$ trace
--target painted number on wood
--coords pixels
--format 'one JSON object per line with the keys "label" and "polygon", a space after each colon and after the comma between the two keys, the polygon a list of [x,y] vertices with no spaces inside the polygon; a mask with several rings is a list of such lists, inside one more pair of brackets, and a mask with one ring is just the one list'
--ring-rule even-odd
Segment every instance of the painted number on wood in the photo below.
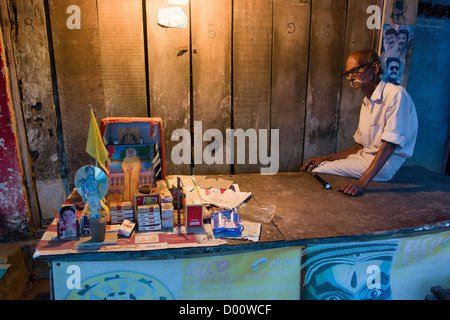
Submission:
{"label": "painted number on wood", "polygon": [[293,23],[291,22],[287,24],[287,29],[289,34],[293,34],[296,30],[296,25]]}
{"label": "painted number on wood", "polygon": [[216,33],[214,29],[213,31],[214,24],[209,24],[208,32],[208,36],[210,39],[214,39],[216,37]]}
{"label": "painted number on wood", "polygon": [[32,32],[34,30],[33,21],[31,18],[28,17],[24,19],[25,27],[26,30],[31,29]]}
{"label": "painted number on wood", "polygon": [[328,38],[330,34],[331,25],[330,27],[330,25],[326,25],[324,29],[324,37],[327,37]]}

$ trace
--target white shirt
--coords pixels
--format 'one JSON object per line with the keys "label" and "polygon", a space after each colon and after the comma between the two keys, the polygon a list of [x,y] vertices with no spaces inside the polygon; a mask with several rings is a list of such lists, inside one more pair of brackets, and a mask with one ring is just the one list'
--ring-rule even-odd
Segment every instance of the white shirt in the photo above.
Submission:
{"label": "white shirt", "polygon": [[418,128],[418,121],[415,106],[410,96],[402,86],[392,84],[380,81],[370,99],[365,96],[361,108],[358,128],[353,136],[356,143],[361,144],[364,148],[365,152],[373,154],[377,153],[383,141],[389,142],[397,145],[394,154],[407,158],[412,156],[416,140]]}

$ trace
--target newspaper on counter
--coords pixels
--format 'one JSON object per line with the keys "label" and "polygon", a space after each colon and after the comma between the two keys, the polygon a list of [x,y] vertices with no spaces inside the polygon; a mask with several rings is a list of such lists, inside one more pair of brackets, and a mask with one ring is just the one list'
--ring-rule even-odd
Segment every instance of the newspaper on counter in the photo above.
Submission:
{"label": "newspaper on counter", "polygon": [[224,193],[220,194],[216,194],[202,195],[202,201],[205,203],[217,206],[223,208],[227,210],[231,210],[237,207],[252,196],[251,192],[236,192],[228,188]]}

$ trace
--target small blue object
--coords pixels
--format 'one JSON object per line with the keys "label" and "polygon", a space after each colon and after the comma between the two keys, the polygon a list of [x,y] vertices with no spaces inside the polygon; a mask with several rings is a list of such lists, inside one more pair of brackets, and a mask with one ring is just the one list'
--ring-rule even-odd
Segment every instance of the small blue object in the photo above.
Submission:
{"label": "small blue object", "polygon": [[9,264],[4,263],[0,263],[0,279],[1,279],[11,265]]}
{"label": "small blue object", "polygon": [[232,211],[228,210],[213,213],[211,217],[211,223],[212,229],[214,234],[221,235],[219,234],[228,235],[241,235],[242,231],[244,227],[242,223],[242,219],[233,207]]}

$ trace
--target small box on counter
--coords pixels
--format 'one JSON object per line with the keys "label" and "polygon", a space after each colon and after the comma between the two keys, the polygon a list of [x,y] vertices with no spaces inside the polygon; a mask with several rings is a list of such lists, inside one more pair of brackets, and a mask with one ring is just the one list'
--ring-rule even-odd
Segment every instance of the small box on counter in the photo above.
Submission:
{"label": "small box on counter", "polygon": [[188,229],[188,227],[203,227],[203,204],[197,187],[193,186],[194,187],[183,187],[183,191],[186,196],[183,200],[183,204],[185,217],[185,225]]}
{"label": "small box on counter", "polygon": [[118,228],[118,233],[121,235],[128,237],[130,236],[134,229],[136,224],[135,223],[128,220],[125,220],[121,225],[119,229]]}

